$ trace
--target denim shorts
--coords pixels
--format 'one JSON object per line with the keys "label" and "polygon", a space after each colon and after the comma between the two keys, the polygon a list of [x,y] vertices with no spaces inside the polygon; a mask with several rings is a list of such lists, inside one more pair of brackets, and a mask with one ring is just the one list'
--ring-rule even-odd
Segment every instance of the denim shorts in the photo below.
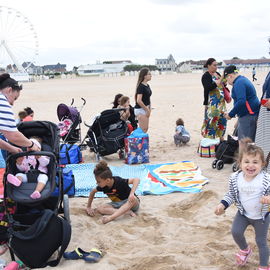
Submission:
{"label": "denim shorts", "polygon": [[[128,202],[128,199],[123,200],[118,202],[111,202],[107,204],[109,204],[114,208],[118,209],[124,204]],[[134,212],[138,211],[140,205],[140,201],[139,198],[136,197],[136,198],[138,202],[133,208],[130,209]]]}

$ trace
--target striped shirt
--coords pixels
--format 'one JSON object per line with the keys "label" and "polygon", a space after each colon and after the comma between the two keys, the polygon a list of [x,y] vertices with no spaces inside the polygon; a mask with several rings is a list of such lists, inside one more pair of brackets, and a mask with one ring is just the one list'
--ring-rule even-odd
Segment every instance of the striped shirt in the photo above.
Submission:
{"label": "striped shirt", "polygon": [[[229,180],[229,192],[226,194],[221,202],[225,207],[225,209],[227,208],[234,203],[238,209],[241,215],[244,215],[245,210],[240,200],[238,186],[237,181],[238,183],[239,173],[242,171],[235,172],[237,173],[232,174]],[[262,181],[263,189],[263,195],[261,196],[266,196],[270,195],[270,175],[264,171],[262,172],[263,176],[263,183]],[[260,213],[263,220],[264,220],[269,211],[269,205],[267,204],[263,204],[262,207],[261,213]]]}
{"label": "striped shirt", "polygon": [[6,97],[2,94],[0,94],[0,132],[1,130],[8,131],[17,131],[16,123],[15,120],[11,105],[9,103]]}

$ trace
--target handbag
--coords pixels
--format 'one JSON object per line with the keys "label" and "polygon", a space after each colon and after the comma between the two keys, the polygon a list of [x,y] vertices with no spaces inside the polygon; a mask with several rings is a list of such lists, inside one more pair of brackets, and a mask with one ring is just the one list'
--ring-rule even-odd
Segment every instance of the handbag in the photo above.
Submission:
{"label": "handbag", "polygon": [[81,162],[82,162],[82,154],[79,146],[74,144],[61,144],[60,149],[60,154],[59,152],[60,159],[60,163],[61,165],[72,164],[77,164]]}
{"label": "handbag", "polygon": [[231,102],[231,98],[230,91],[225,85],[223,88],[224,98],[227,103],[230,103]]}
{"label": "handbag", "polygon": [[135,164],[148,163],[149,161],[149,138],[148,134],[144,133],[141,128],[137,128],[131,135],[126,138],[125,139],[126,164]]}
{"label": "handbag", "polygon": [[[73,174],[73,171],[67,168],[63,168],[61,176],[63,181],[63,194],[67,194],[69,196],[74,196],[75,194],[75,178]],[[56,176],[55,180],[56,184],[56,185],[55,189],[51,195],[51,196],[58,197],[59,195],[59,176]]]}

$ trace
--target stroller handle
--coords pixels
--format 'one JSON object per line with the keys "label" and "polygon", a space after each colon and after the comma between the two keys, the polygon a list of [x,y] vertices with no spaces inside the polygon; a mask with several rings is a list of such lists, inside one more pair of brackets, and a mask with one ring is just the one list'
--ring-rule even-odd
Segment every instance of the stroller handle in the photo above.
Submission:
{"label": "stroller handle", "polygon": [[83,101],[83,105],[82,105],[83,107],[86,103],[86,101],[82,96],[81,99]]}
{"label": "stroller handle", "polygon": [[87,124],[84,120],[84,125],[89,128],[91,128],[91,125]]}
{"label": "stroller handle", "polygon": [[[82,108],[86,103],[86,101],[82,96],[81,99],[83,101]],[[72,98],[71,105],[70,105],[71,107],[74,103],[74,98]]]}

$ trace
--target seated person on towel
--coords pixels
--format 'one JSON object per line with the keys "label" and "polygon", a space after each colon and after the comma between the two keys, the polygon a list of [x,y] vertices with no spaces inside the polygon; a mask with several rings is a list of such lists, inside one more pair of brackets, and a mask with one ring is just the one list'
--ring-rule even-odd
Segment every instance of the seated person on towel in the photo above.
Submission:
{"label": "seated person on towel", "polygon": [[[113,220],[122,215],[127,214],[132,216],[136,216],[135,212],[139,209],[139,205],[140,203],[139,198],[135,195],[135,191],[140,181],[138,178],[125,179],[116,176],[112,176],[112,173],[106,162],[102,160],[96,166],[94,170],[94,174],[97,182],[97,187],[91,191],[89,197],[86,212],[87,210],[88,215],[93,216],[97,213],[108,216],[103,216],[102,221],[105,224]],[[111,202],[107,204],[103,204],[99,206],[95,209],[91,208],[92,203],[95,193],[99,191],[104,192],[111,200]],[[131,189],[129,186],[129,183],[133,185]]]}
{"label": "seated person on towel", "polygon": [[[16,162],[16,166],[20,172],[15,175],[9,174],[7,176],[7,181],[12,184],[16,186],[20,186],[22,182],[27,182],[27,173],[31,169],[36,169],[36,166],[39,173],[37,179],[37,187],[36,185],[34,192],[29,196],[33,199],[39,199],[41,196],[41,192],[44,188],[48,180],[47,172],[48,172],[47,166],[50,162],[50,158],[46,156],[41,156],[34,155],[30,156],[25,156],[17,158]],[[37,137],[33,137],[29,139],[39,148],[39,151],[41,151],[41,142],[42,142],[41,138]]]}

